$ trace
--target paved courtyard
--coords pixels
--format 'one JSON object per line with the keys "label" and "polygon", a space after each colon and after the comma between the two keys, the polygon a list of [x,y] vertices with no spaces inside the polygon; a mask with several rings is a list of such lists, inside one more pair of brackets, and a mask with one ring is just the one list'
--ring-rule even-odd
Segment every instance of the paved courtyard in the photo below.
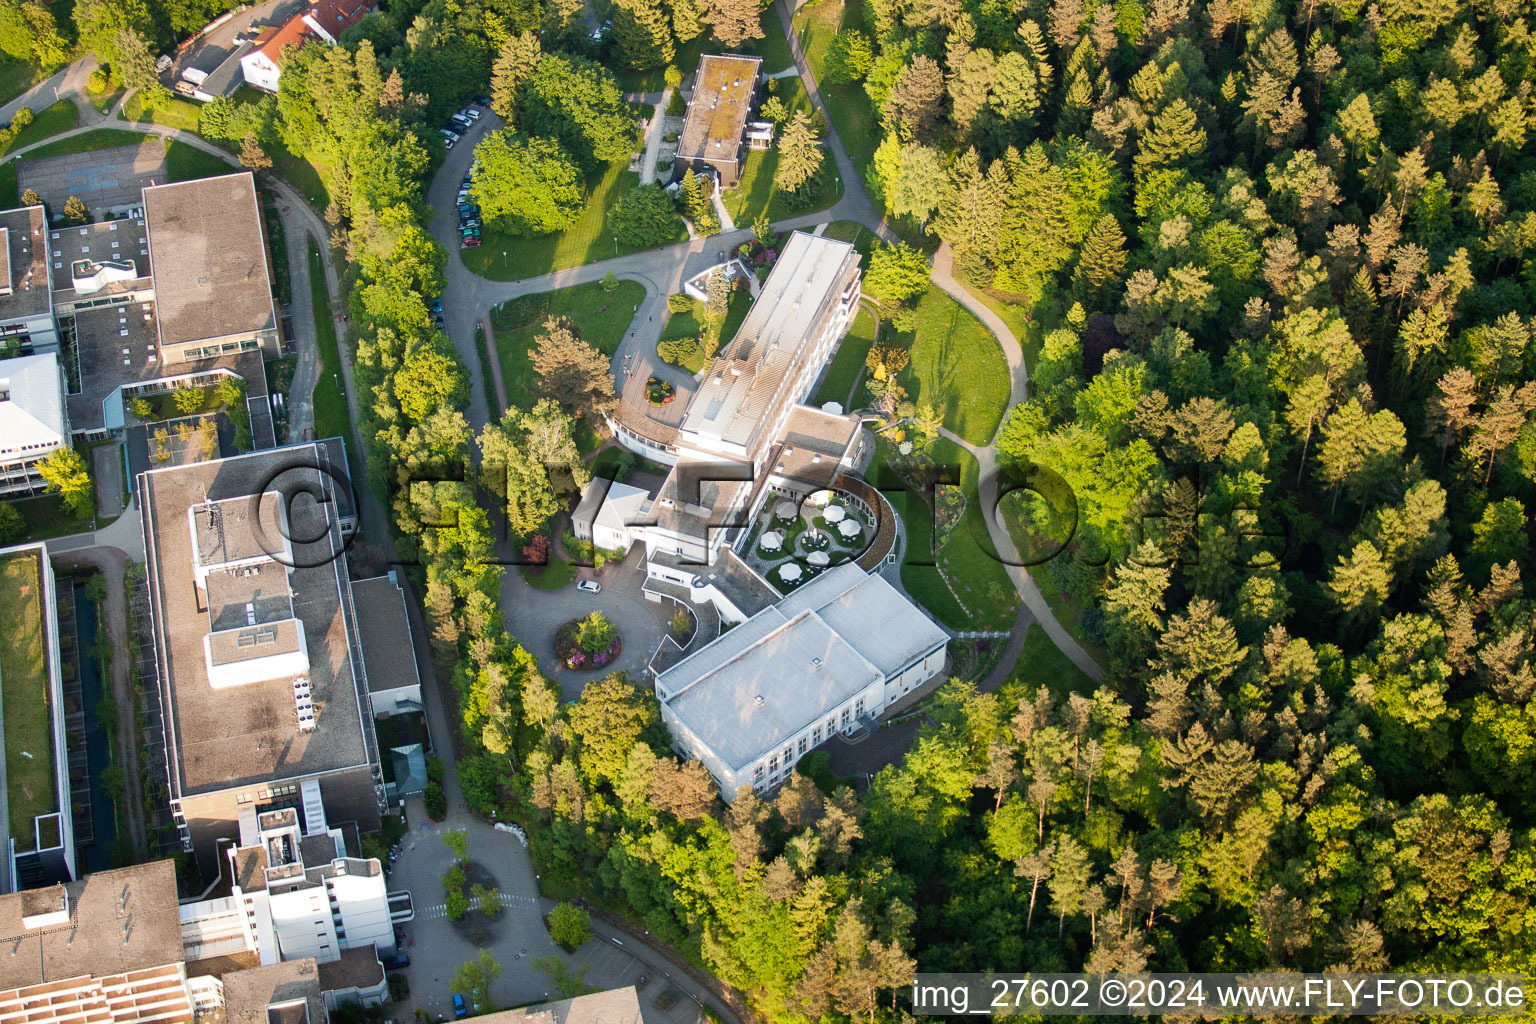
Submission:
{"label": "paved courtyard", "polygon": [[[638,682],[645,682],[645,668],[669,628],[667,623],[677,607],[669,602],[652,603],[641,593],[645,575],[643,546],[637,544],[622,564],[605,566],[604,570],[578,569],[577,579],[598,579],[603,591],[594,595],[576,589],[574,583],[548,591],[530,586],[516,568],[503,575],[501,604],[507,628],[529,652],[535,655],[546,673],[560,685],[563,700],[577,699],[586,684],[616,670],[630,671]],[[624,646],[621,656],[607,665],[592,670],[571,670],[556,662],[553,635],[561,623],[590,614],[593,610],[601,611],[620,629]]]}
{"label": "paved courtyard", "polygon": [[442,842],[442,833],[452,825],[467,830],[469,858],[493,875],[504,905],[498,919],[488,925],[484,944],[504,970],[491,992],[496,1009],[561,998],[546,976],[531,965],[534,958],[557,956],[574,971],[585,969],[585,983],[599,990],[637,984],[646,1018],[667,1024],[696,1024],[703,1019],[698,1004],[668,978],[667,969],[643,962],[612,937],[599,935],[569,956],[559,949],[547,935],[530,855],[518,838],[465,815],[456,815],[450,823],[436,824],[425,818],[419,800],[410,801],[409,812],[415,824],[405,838],[398,858],[388,874],[389,889],[410,889],[416,905],[416,919],[403,927],[412,964],[402,972],[410,982],[410,996],[402,1003],[389,1004],[389,1015],[397,1022],[409,1021],[417,1009],[427,1012],[433,1022],[452,1018],[453,972],[476,956],[480,947],[461,934],[444,910],[441,877],[453,863],[453,855]]}
{"label": "paved courtyard", "polygon": [[160,138],[150,138],[141,143],[82,153],[21,160],[18,167],[18,189],[35,189],[52,211],[62,211],[68,197],[76,196],[99,218],[104,211],[142,204],[142,188],[148,185],[167,183],[165,144]]}

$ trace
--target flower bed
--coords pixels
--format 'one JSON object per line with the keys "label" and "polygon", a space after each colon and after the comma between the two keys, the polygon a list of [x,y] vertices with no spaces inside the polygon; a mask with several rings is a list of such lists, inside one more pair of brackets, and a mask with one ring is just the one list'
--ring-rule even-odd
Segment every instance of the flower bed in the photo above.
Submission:
{"label": "flower bed", "polygon": [[[612,624],[607,623],[613,634],[611,642],[604,648],[595,652],[584,648],[581,642],[582,626],[592,620],[590,616],[586,618],[569,620],[557,628],[554,641],[556,656],[562,665],[569,669],[598,670],[616,661],[623,651],[623,638]],[[606,617],[601,617],[601,613],[592,613],[606,622]]]}
{"label": "flower bed", "polygon": [[659,406],[671,403],[675,397],[674,393],[675,389],[671,382],[662,380],[653,376],[648,379],[646,387],[647,400],[650,404]]}

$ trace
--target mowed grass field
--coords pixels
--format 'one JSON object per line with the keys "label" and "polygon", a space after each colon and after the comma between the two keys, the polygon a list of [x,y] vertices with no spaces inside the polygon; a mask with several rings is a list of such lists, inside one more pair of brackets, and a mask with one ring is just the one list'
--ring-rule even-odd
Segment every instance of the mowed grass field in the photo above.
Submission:
{"label": "mowed grass field", "polygon": [[867,94],[860,83],[831,83],[826,80],[826,58],[832,38],[842,29],[853,29],[872,35],[866,20],[863,0],[817,0],[800,8],[794,15],[794,25],[811,72],[815,77],[832,124],[855,166],[862,173],[879,142],[879,119]]}
{"label": "mowed grass field", "polygon": [[620,281],[610,294],[600,281],[516,299],[492,310],[491,317],[497,351],[509,403],[517,408],[530,408],[537,400],[537,385],[530,354],[547,318],[568,316],[576,325],[582,339],[610,357],[616,351],[634,317],[634,307],[644,300],[644,286],[632,281]]}
{"label": "mowed grass field", "polygon": [[21,850],[33,849],[33,818],[58,810],[54,785],[54,757],[46,641],[43,624],[43,601],[40,559],[35,553],[13,555],[0,562],[0,620],[6,624],[0,635],[0,707],[4,716],[4,739],[10,833]]}
{"label": "mowed grass field", "polygon": [[314,323],[320,360],[313,400],[316,436],[320,438],[339,436],[343,438],[349,453],[353,445],[349,411],[339,373],[342,364],[334,317],[330,304],[321,252],[312,240],[308,247]]}
{"label": "mowed grass field", "polygon": [[1006,410],[1011,384],[1007,363],[998,342],[981,321],[940,289],[932,286],[917,304],[917,325],[913,332],[899,332],[882,324],[883,342],[908,347],[911,361],[898,378],[914,403],[930,403],[942,418],[943,425],[968,442],[979,445],[989,444]]}
{"label": "mowed grass field", "polygon": [[[466,268],[479,275],[494,280],[520,280],[648,248],[616,244],[614,235],[606,229],[606,214],[618,197],[639,185],[639,176],[627,170],[624,164],[610,164],[588,177],[586,204],[576,223],[566,231],[550,235],[524,236],[507,234],[487,223],[483,228],[483,245],[460,250]],[[686,232],[680,226],[678,232],[669,242],[686,240]]]}

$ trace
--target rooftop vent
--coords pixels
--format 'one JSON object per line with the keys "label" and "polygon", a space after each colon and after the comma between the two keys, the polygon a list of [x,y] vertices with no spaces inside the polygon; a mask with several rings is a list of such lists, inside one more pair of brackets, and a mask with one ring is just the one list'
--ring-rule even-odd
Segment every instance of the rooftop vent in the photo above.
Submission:
{"label": "rooftop vent", "polygon": [[760,694],[754,696],[754,704],[759,707],[764,705],[765,702],[764,697]]}
{"label": "rooftop vent", "polygon": [[821,659],[818,657],[813,657],[811,660],[811,667],[817,667],[821,665]]}

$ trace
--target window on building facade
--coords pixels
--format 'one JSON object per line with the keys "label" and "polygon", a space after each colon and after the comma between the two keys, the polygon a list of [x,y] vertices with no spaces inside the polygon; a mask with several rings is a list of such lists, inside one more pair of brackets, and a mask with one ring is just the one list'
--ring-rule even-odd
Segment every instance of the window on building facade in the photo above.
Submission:
{"label": "window on building facade", "polygon": [[813,728],[812,741],[819,746],[822,738],[822,729],[819,724]]}
{"label": "window on building facade", "polygon": [[804,755],[808,750],[809,743],[807,737],[801,736],[798,742],[798,750],[799,754]]}
{"label": "window on building facade", "polygon": [[841,718],[842,725],[846,727],[851,723],[851,709],[845,707],[842,711]]}

